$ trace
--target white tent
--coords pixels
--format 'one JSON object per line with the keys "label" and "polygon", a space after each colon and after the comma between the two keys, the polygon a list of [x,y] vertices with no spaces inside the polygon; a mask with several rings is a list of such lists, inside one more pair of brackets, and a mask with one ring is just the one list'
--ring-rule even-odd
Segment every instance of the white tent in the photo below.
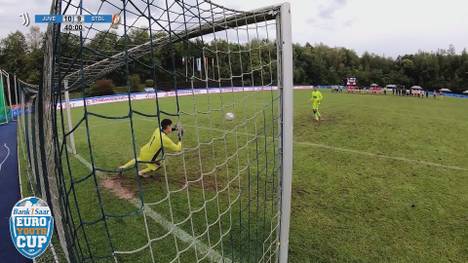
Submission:
{"label": "white tent", "polygon": [[451,90],[446,88],[443,88],[439,90],[442,92],[453,92]]}
{"label": "white tent", "polygon": [[411,89],[416,90],[422,90],[422,87],[418,86],[412,86]]}
{"label": "white tent", "polygon": [[468,90],[464,90],[466,91],[463,91],[463,94],[468,94]]}

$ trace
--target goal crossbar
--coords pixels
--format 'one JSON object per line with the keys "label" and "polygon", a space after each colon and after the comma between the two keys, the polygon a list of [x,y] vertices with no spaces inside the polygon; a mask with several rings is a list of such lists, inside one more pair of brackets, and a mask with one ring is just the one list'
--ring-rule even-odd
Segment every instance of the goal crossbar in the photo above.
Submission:
{"label": "goal crossbar", "polygon": [[[67,79],[70,85],[64,89],[70,91],[78,88],[80,84],[85,85],[90,85],[95,81],[125,64],[126,57],[132,60],[135,60],[151,52],[152,48],[156,47],[163,47],[167,45],[184,41],[212,33],[243,26],[276,19],[280,11],[281,5],[277,5],[241,13],[229,16],[188,29],[184,32],[176,33],[172,32],[173,36],[167,35],[157,36],[155,39],[129,49],[125,51],[120,52],[109,57],[75,71],[69,74],[65,75],[64,79]],[[83,78],[85,82],[79,82]]]}

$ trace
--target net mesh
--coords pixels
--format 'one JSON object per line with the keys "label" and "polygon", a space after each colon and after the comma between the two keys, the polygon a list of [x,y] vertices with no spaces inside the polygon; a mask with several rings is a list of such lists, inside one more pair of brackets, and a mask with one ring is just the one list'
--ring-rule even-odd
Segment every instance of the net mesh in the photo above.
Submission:
{"label": "net mesh", "polygon": [[[12,104],[10,89],[10,75],[2,70],[0,70],[0,124],[4,124],[7,123],[11,120],[13,120]],[[7,104],[7,100],[8,98],[8,102]]]}
{"label": "net mesh", "polygon": [[0,124],[3,124],[8,122],[8,117],[7,106],[5,100],[4,90],[3,83],[3,76],[0,75]]}
{"label": "net mesh", "polygon": [[[21,197],[35,196],[46,199],[47,195],[44,188],[40,185],[45,182],[40,180],[39,167],[39,157],[40,145],[36,132],[38,127],[37,122],[40,118],[37,114],[38,100],[37,98],[39,89],[37,85],[27,83],[15,78],[14,79],[15,90],[14,95],[16,104],[15,113],[17,125],[18,160],[20,189]],[[59,259],[65,260],[61,250],[57,251],[57,237],[53,235],[52,242],[45,253],[35,259],[35,262],[59,262]]]}
{"label": "net mesh", "polygon": [[[63,252],[60,256],[78,262],[278,262],[281,179],[281,93],[277,88],[279,47],[277,37],[279,8],[274,7],[245,12],[226,8],[204,0],[167,0],[85,1],[54,1],[52,10],[58,14],[116,14],[121,22],[112,26],[102,23],[83,24],[83,31],[66,31],[58,26],[50,26],[46,50],[44,87],[52,87],[48,92],[22,83],[18,88],[22,114],[20,121],[24,163],[28,170],[27,187],[51,201],[58,226],[57,230]],[[163,147],[157,161],[161,168],[146,178],[139,177],[139,172],[154,161],[142,161],[141,148],[158,128],[161,121],[167,117],[184,129],[184,136],[178,139],[175,132],[169,136],[173,141],[182,140],[182,151],[171,151]],[[121,171],[118,167],[132,159],[136,159],[135,164]],[[49,123],[51,134],[41,134],[42,123]],[[50,114],[41,110],[50,102]],[[119,94],[99,97],[104,91]]]}

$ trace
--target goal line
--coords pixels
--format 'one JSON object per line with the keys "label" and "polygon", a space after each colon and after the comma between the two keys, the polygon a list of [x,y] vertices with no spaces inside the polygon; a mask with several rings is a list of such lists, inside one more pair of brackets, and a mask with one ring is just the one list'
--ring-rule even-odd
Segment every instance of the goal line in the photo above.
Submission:
{"label": "goal line", "polygon": [[[202,242],[168,220],[163,216],[155,211],[148,205],[145,203],[142,212],[144,219],[146,225],[146,217],[147,215],[156,222],[160,225],[167,231],[167,235],[173,234],[180,240],[190,245],[187,248],[187,249],[193,246],[200,254],[205,255],[204,257],[209,258],[211,262],[220,262],[231,263],[232,261],[221,254],[212,248]],[[154,240],[149,239],[148,243],[144,246],[140,248],[130,251],[114,251],[115,254],[130,254],[138,252],[147,248]],[[77,154],[72,154],[77,160],[85,166],[92,172],[93,167],[91,163],[84,159],[81,155]],[[128,200],[131,204],[137,208],[141,208],[141,202],[136,198],[132,198]],[[102,172],[96,171],[97,175],[102,178],[106,175]],[[71,149],[69,148],[69,152],[71,153]],[[203,261],[203,258],[198,259]],[[148,226],[145,227],[148,229]]]}

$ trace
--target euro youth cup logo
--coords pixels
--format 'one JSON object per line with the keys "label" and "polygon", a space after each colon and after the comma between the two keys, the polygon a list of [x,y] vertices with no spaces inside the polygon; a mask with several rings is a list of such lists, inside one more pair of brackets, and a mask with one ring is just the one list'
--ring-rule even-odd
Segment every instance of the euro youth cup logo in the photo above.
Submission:
{"label": "euro youth cup logo", "polygon": [[28,258],[33,259],[45,252],[50,242],[53,231],[54,223],[51,211],[46,202],[36,197],[27,197],[17,202],[12,210],[10,220],[10,232],[13,243],[19,252],[24,256]]}

